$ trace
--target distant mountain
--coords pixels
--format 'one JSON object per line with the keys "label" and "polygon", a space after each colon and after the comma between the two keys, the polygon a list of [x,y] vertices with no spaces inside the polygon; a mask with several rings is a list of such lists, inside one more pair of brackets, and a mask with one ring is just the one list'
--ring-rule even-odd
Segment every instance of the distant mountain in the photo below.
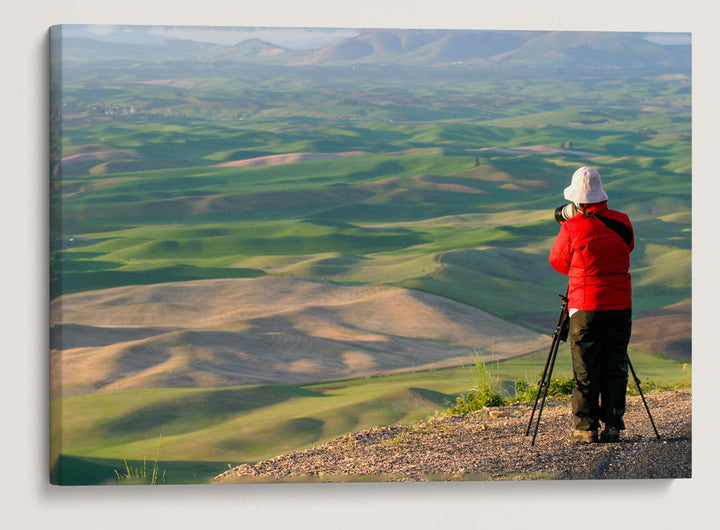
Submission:
{"label": "distant mountain", "polygon": [[329,45],[317,50],[291,50],[257,39],[248,40],[232,45],[210,44],[187,40],[169,40],[139,44],[100,41],[84,38],[68,38],[63,40],[64,57],[78,59],[131,59],[143,61],[175,60],[212,62],[229,61],[268,62],[272,64],[327,66],[372,65],[441,66],[446,65],[510,69],[572,71],[631,69],[640,72],[679,72],[689,74],[691,66],[690,46],[669,46],[649,41],[643,33],[611,32],[468,31],[464,30],[367,29],[359,31],[359,35]]}
{"label": "distant mountain", "polygon": [[657,69],[690,69],[690,53],[680,54],[671,46],[663,46],[646,40],[642,34],[632,33],[588,32],[550,32],[536,35],[528,40],[516,49],[495,57],[495,60],[510,65],[533,67],[548,67],[570,69],[606,68]]}
{"label": "distant mountain", "polygon": [[313,64],[336,64],[357,61],[391,62],[397,61],[398,57],[433,42],[438,39],[440,35],[447,33],[433,30],[364,30],[360,36],[329,45],[307,56],[306,62]]}
{"label": "distant mountain", "polygon": [[333,44],[313,53],[306,61],[310,64],[341,64],[352,62],[418,65],[439,65],[489,57],[516,49],[536,34],[531,32],[422,30],[364,30],[360,36]]}
{"label": "distant mountain", "polygon": [[453,63],[485,59],[517,49],[536,33],[489,31],[458,31],[448,33],[408,55],[408,58],[433,64],[438,63]]}
{"label": "distant mountain", "polygon": [[641,33],[498,31],[384,30],[365,30],[361,35],[326,47],[311,54],[304,62],[317,65],[365,64],[432,65],[465,64],[476,67],[535,68],[568,70],[617,69],[689,71],[691,59],[688,47],[678,46],[665,46],[648,41]]}
{"label": "distant mountain", "polygon": [[287,49],[264,41],[259,39],[251,39],[239,43],[230,47],[225,51],[228,56],[241,57],[268,57],[286,54],[290,52]]}

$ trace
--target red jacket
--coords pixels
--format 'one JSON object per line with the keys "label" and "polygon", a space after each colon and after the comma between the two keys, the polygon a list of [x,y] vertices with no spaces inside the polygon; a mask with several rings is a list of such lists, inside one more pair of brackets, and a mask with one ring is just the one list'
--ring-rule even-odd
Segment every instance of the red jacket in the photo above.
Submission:
{"label": "red jacket", "polygon": [[[587,311],[625,309],[631,308],[632,304],[631,296],[630,253],[634,247],[634,235],[629,245],[624,242],[620,235],[600,221],[578,212],[575,216],[563,223],[550,255],[550,265],[559,272],[569,276],[568,308]],[[608,209],[606,202],[588,205],[587,210],[600,216],[617,220],[628,226],[632,235],[632,226],[627,216],[623,213]]]}

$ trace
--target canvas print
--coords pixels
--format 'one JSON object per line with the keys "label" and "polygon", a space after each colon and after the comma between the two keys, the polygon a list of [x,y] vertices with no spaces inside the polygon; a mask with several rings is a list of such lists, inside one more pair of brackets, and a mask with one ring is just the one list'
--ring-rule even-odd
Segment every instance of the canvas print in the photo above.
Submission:
{"label": "canvas print", "polygon": [[50,28],[50,481],[57,485],[220,484],[293,482],[662,479],[691,477],[691,35],[686,33],[515,31],[482,30],[61,25]]}

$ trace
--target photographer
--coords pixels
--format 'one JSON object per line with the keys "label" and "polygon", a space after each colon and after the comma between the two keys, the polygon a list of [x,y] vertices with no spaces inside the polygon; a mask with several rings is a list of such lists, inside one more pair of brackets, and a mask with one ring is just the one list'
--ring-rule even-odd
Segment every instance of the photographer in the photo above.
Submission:
{"label": "photographer", "polygon": [[[574,388],[572,396],[573,429],[570,439],[574,442],[618,441],[623,428],[628,370],[627,348],[631,333],[631,303],[630,253],[634,247],[634,237],[631,223],[626,214],[607,208],[608,197],[602,186],[600,174],[594,168],[582,167],[573,173],[571,185],[564,190],[564,197],[574,204],[556,209],[556,218],[562,225],[549,257],[552,268],[569,276],[568,296],[569,331],[574,377]],[[603,434],[597,437],[601,420],[604,424]]]}

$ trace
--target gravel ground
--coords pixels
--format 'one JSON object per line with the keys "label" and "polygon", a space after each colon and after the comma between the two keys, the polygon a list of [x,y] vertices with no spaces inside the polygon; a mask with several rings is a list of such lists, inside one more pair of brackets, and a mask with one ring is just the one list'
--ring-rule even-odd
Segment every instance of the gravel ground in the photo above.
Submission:
{"label": "gravel ground", "polygon": [[661,437],[657,440],[647,413],[639,396],[628,397],[625,431],[618,443],[575,444],[569,441],[571,418],[569,402],[546,401],[535,444],[531,445],[532,435],[525,435],[533,403],[519,403],[504,407],[490,408],[464,415],[437,416],[413,425],[375,428],[343,436],[313,448],[283,455],[251,465],[245,464],[229,470],[215,478],[216,483],[257,482],[316,482],[559,479],[620,479],[691,478],[691,392],[689,388],[646,394],[649,408]]}

